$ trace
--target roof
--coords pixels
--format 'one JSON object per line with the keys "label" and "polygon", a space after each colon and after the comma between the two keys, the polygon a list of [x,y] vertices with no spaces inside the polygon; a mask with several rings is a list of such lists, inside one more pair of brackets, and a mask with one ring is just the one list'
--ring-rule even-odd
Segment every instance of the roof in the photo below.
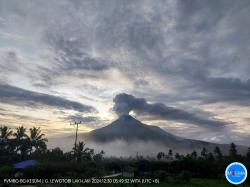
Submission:
{"label": "roof", "polygon": [[28,167],[31,166],[38,164],[39,163],[35,160],[28,160],[20,162],[19,162],[15,164],[14,163],[14,168],[17,169],[23,169]]}

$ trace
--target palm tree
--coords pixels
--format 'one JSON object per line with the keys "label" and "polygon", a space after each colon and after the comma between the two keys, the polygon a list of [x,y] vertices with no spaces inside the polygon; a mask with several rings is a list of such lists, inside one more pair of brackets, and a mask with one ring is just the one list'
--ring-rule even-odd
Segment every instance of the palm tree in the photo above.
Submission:
{"label": "palm tree", "polygon": [[85,148],[85,146],[84,142],[80,142],[73,148],[73,152],[77,161],[77,162],[81,163],[82,159],[84,159],[91,160],[92,158],[93,153],[94,155],[94,150],[89,148]]}
{"label": "palm tree", "polygon": [[35,150],[41,151],[46,150],[47,146],[46,148],[46,143],[44,143],[48,141],[45,137],[44,139],[45,134],[42,133],[40,127],[37,128],[35,127],[29,129],[30,133],[29,139],[30,141],[31,147],[30,151],[31,153],[34,146]]}
{"label": "palm tree", "polygon": [[27,153],[28,150],[30,146],[29,139],[27,138],[29,138],[27,134],[26,133],[26,128],[22,127],[24,126],[19,126],[21,127],[16,128],[16,132],[13,134],[15,138],[16,144],[16,155],[20,150],[21,158],[23,159]]}
{"label": "palm tree", "polygon": [[9,138],[12,134],[13,133],[12,130],[9,130],[11,129],[6,126],[1,126],[0,129],[0,140],[8,140]]}
{"label": "palm tree", "polygon": [[29,138],[28,137],[28,135],[26,133],[26,128],[22,127],[24,126],[19,126],[21,127],[16,128],[16,132],[13,134],[17,140],[21,140]]}
{"label": "palm tree", "polygon": [[10,139],[9,139],[13,132],[6,126],[1,126],[0,129],[0,153],[1,151],[2,155],[6,155],[9,156],[11,154],[12,150],[13,150],[11,144],[12,146],[12,142],[10,142]]}

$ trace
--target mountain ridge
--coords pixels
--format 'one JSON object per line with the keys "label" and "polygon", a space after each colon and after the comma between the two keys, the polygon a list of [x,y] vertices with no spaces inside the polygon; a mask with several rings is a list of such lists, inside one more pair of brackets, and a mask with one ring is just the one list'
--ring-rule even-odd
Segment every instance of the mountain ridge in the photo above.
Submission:
{"label": "mountain ridge", "polygon": [[[141,122],[133,117],[129,115],[121,115],[118,119],[114,121],[110,124],[106,126],[92,131],[87,133],[82,134],[80,138],[88,142],[93,142],[97,143],[104,144],[117,141],[117,140],[126,142],[128,144],[132,144],[136,142],[152,142],[158,145],[162,145],[169,148],[177,151],[181,150],[186,152],[190,152],[195,150],[198,151],[205,147],[207,150],[212,152],[217,145],[223,151],[221,152],[227,153],[229,149],[229,144],[221,144],[208,142],[199,140],[189,139],[184,138],[171,134],[157,126],[147,125]],[[240,150],[239,152],[242,152],[243,146],[239,146]]]}

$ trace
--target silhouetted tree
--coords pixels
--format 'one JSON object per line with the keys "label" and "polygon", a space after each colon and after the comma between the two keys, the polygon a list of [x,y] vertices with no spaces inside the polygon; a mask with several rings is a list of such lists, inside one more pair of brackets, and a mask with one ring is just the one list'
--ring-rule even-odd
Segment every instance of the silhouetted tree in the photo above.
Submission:
{"label": "silhouetted tree", "polygon": [[250,147],[249,147],[246,155],[247,161],[250,162]]}
{"label": "silhouetted tree", "polygon": [[6,126],[1,126],[0,129],[0,140],[3,141],[7,141],[9,139],[13,132],[14,131],[10,130],[11,129]]}
{"label": "silhouetted tree", "polygon": [[236,159],[238,154],[237,153],[236,145],[233,143],[231,143],[230,146],[229,155],[231,158],[232,159]]}
{"label": "silhouetted tree", "polygon": [[9,160],[10,156],[14,154],[12,154],[13,148],[11,142],[11,140],[9,139],[13,132],[6,126],[1,126],[0,129],[0,156],[1,154],[0,158],[1,160],[5,160],[5,161]]}
{"label": "silhouetted tree", "polygon": [[209,153],[208,154],[207,160],[210,161],[211,164],[215,159],[214,160],[214,156],[211,152]]}
{"label": "silhouetted tree", "polygon": [[79,142],[73,149],[73,152],[75,156],[77,162],[81,163],[83,159],[86,160],[91,160],[93,155],[94,155],[94,150],[89,148],[85,148],[85,144],[83,142]]}
{"label": "silhouetted tree", "polygon": [[201,152],[201,156],[204,158],[208,157],[207,156],[207,152],[206,148],[203,148]]}
{"label": "silhouetted tree", "polygon": [[164,158],[165,154],[166,153],[160,152],[157,154],[157,159],[160,160],[163,158]]}
{"label": "silhouetted tree", "polygon": [[194,150],[191,154],[191,158],[193,159],[197,159],[197,152],[195,151]]}
{"label": "silhouetted tree", "polygon": [[94,161],[99,162],[103,160],[103,156],[105,153],[103,150],[99,153],[94,155],[93,158]]}
{"label": "silhouetted tree", "polygon": [[170,159],[172,159],[173,153],[173,152],[170,148],[168,154],[168,155]]}
{"label": "silhouetted tree", "polygon": [[48,141],[45,137],[45,134],[42,133],[40,127],[37,128],[35,127],[28,129],[30,130],[30,134],[29,138],[31,146],[30,152],[31,151],[32,151],[34,147],[36,151],[45,151],[47,147],[46,144],[47,140]]}
{"label": "silhouetted tree", "polygon": [[13,134],[15,138],[16,144],[16,153],[20,152],[22,160],[25,156],[26,156],[28,151],[30,148],[30,142],[28,138],[29,138],[27,134],[26,133],[26,128],[25,128],[22,126],[17,128],[15,133]]}
{"label": "silhouetted tree", "polygon": [[48,156],[49,154],[50,159],[54,160],[58,160],[56,161],[61,160],[65,157],[64,156],[63,151],[58,147],[55,148],[50,151],[48,151]]}
{"label": "silhouetted tree", "polygon": [[175,154],[175,159],[178,160],[181,158],[181,155],[178,153]]}
{"label": "silhouetted tree", "polygon": [[216,160],[221,161],[223,156],[221,151],[219,147],[217,145],[214,150],[214,152]]}

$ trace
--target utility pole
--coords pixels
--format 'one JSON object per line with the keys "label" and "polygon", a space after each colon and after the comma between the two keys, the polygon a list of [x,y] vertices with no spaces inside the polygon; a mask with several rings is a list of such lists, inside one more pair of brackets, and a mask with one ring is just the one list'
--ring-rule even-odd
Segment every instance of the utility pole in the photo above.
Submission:
{"label": "utility pole", "polygon": [[77,122],[76,122],[69,124],[75,126],[76,126],[75,140],[74,146],[75,148],[75,152],[76,150],[77,141],[78,135],[78,127],[80,123],[81,125],[81,121]]}

